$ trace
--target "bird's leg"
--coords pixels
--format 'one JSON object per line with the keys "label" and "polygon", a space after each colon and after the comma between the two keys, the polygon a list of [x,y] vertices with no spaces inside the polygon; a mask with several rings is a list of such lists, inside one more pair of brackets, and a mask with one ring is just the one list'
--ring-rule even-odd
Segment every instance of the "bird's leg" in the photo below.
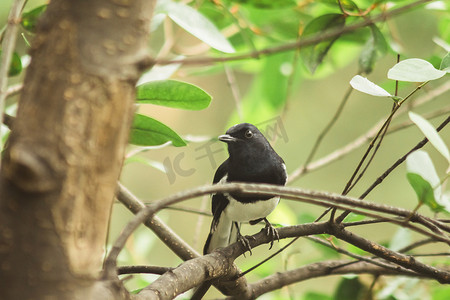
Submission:
{"label": "bird's leg", "polygon": [[[240,230],[240,228],[237,222],[233,222],[234,226],[236,226],[237,232],[237,239],[241,244],[244,248],[245,251],[250,251],[249,252],[251,256],[252,255],[251,246],[249,240],[250,238],[254,240],[256,239],[252,236],[245,236],[241,235]],[[244,256],[245,254],[245,252],[244,251]]]}
{"label": "bird's leg", "polygon": [[272,247],[275,239],[277,239],[278,242],[279,240],[279,235],[277,231],[266,218],[263,218],[264,221],[266,225],[265,224],[265,229],[264,227],[267,236],[271,237],[272,240],[271,241],[269,249],[269,251]]}
{"label": "bird's leg", "polygon": [[274,240],[277,239],[278,242],[279,240],[279,235],[277,231],[266,218],[262,218],[258,219],[249,221],[250,226],[251,225],[254,225],[260,222],[260,221],[264,221],[265,222],[265,226],[263,230],[265,231],[266,235],[272,238],[269,250],[273,247]]}

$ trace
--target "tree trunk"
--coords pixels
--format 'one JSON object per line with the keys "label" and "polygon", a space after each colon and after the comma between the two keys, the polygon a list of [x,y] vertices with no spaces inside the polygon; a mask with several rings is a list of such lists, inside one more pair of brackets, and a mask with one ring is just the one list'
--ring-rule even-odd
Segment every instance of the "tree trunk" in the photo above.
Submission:
{"label": "tree trunk", "polygon": [[93,296],[99,279],[112,204],[120,172],[133,111],[135,83],[146,60],[148,32],[154,1],[138,0],[56,0],[51,2],[40,24],[31,50],[32,62],[27,72],[16,118],[7,148],[4,153],[0,181],[0,299],[81,299],[98,298]]}

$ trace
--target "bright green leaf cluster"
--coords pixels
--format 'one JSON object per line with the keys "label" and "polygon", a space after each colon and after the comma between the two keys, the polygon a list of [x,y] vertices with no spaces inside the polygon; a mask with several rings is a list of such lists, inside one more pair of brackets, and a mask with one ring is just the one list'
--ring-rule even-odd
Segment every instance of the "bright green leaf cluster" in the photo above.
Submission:
{"label": "bright green leaf cluster", "polygon": [[[141,104],[152,104],[165,106],[175,108],[194,110],[200,110],[209,106],[211,100],[211,96],[201,89],[191,84],[173,80],[161,80],[148,82],[138,86],[136,89],[136,94],[137,102]],[[186,142],[174,131],[162,123],[144,115],[136,114],[132,127],[130,137],[130,143],[141,146],[154,146],[163,144],[170,141],[175,147],[185,146]]]}

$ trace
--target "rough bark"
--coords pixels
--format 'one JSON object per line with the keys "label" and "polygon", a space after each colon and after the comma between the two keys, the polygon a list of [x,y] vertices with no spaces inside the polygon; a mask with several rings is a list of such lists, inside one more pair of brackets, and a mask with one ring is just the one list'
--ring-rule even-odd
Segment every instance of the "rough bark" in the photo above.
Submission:
{"label": "rough bark", "polygon": [[111,209],[133,112],[134,85],[145,62],[149,23],[155,1],[137,0],[103,0],[87,1],[57,0],[51,2],[41,22],[31,50],[32,62],[27,72],[18,112],[3,160],[0,181],[0,282],[8,289],[0,289],[0,299],[43,299],[47,297],[78,299],[87,299],[100,290],[98,283]]}

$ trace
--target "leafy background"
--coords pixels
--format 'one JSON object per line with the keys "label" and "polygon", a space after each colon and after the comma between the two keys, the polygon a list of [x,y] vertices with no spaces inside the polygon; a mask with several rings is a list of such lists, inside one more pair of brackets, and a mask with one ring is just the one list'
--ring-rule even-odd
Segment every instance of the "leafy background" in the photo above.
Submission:
{"label": "leafy background", "polygon": [[[130,146],[121,181],[142,200],[150,202],[178,191],[211,182],[216,168],[227,156],[224,146],[214,138],[239,121],[259,124],[280,121],[287,134],[270,142],[286,162],[288,171],[292,172],[305,162],[318,135],[334,114],[355,75],[361,72],[390,93],[394,94],[395,82],[387,79],[387,72],[396,62],[396,52],[404,59],[416,57],[429,61],[437,68],[447,52],[432,39],[436,37],[450,44],[450,18],[448,2],[434,1],[431,5],[410,11],[375,27],[365,28],[341,37],[332,43],[326,42],[304,49],[299,53],[291,51],[240,61],[200,65],[178,64],[158,65],[142,77],[137,88],[138,112],[133,128],[131,142],[152,147]],[[278,1],[192,1],[187,4],[163,0],[158,2],[152,27],[150,50],[155,57],[178,60],[198,56],[223,57],[232,52],[243,53],[296,41],[299,36],[311,36],[328,28],[335,28],[358,21],[361,17],[343,17],[336,2],[324,0],[315,2],[287,0]],[[341,116],[324,140],[314,158],[319,158],[351,142],[372,127],[374,123],[388,115],[392,107],[392,101],[353,91]],[[317,279],[291,286],[264,297],[268,299],[357,299],[372,281],[370,277],[343,276]],[[357,196],[400,156],[410,149],[423,135],[416,126],[387,135],[369,171],[350,195]],[[133,235],[121,257],[122,264],[148,264],[164,266],[175,266],[182,262],[146,229],[142,228]],[[340,193],[366,148],[362,147],[340,160],[300,178],[292,185]],[[249,275],[249,282],[275,272],[327,258],[340,257],[336,252],[300,239],[293,247]],[[379,281],[378,299],[449,299],[450,288],[434,283],[402,278],[384,278]],[[368,196],[371,200],[412,209],[417,205],[417,198],[406,177],[406,166],[401,166]],[[175,231],[200,251],[209,228],[210,217],[179,210],[165,210],[159,214]],[[270,217],[271,222],[288,225],[312,221],[322,212],[321,208],[283,201]],[[21,64],[26,68],[28,43],[33,37],[33,18],[47,2],[29,0],[25,12],[38,8],[24,22],[23,38],[19,40],[15,67],[10,71],[11,83],[20,82],[23,75]],[[414,239],[414,233],[389,225],[374,228],[366,227],[359,233],[397,249]],[[119,204],[114,207],[110,241],[115,238],[132,215]],[[448,163],[431,145],[424,148],[428,152],[440,177],[445,174]],[[420,115],[447,106],[449,96],[445,94],[414,111]],[[237,262],[242,269],[247,269],[269,253],[265,247],[259,247],[251,257],[241,258]],[[209,198],[202,198],[185,203],[181,209],[209,212]],[[348,12],[357,13],[356,6],[364,10],[376,2],[362,1],[341,1]],[[136,276],[128,282],[129,289],[135,289],[152,280],[153,276]],[[11,0],[0,2],[0,23],[4,25]],[[400,83],[399,95],[405,96],[415,87],[415,83]],[[189,99],[167,102],[180,94],[201,100],[193,104]],[[423,90],[430,90],[447,80],[449,75],[426,86]],[[413,1],[392,1],[388,6],[405,5]],[[444,130],[442,136],[446,144],[450,145],[450,135]],[[14,112],[14,98],[7,103],[8,111]],[[245,227],[244,232],[255,233],[258,227]],[[207,148],[215,151],[212,157],[204,156]],[[173,95],[159,94],[169,86]],[[384,1],[372,12],[377,14],[385,5]],[[148,83],[148,81],[169,79],[177,81]],[[431,211],[424,206],[419,212],[431,215]],[[408,115],[402,115],[397,122],[407,121]],[[164,144],[168,138],[173,141],[173,146]],[[340,244],[353,252],[360,250]],[[442,117],[430,121],[435,126]],[[446,262],[435,258],[436,263]],[[282,240],[276,247],[284,245]]]}

